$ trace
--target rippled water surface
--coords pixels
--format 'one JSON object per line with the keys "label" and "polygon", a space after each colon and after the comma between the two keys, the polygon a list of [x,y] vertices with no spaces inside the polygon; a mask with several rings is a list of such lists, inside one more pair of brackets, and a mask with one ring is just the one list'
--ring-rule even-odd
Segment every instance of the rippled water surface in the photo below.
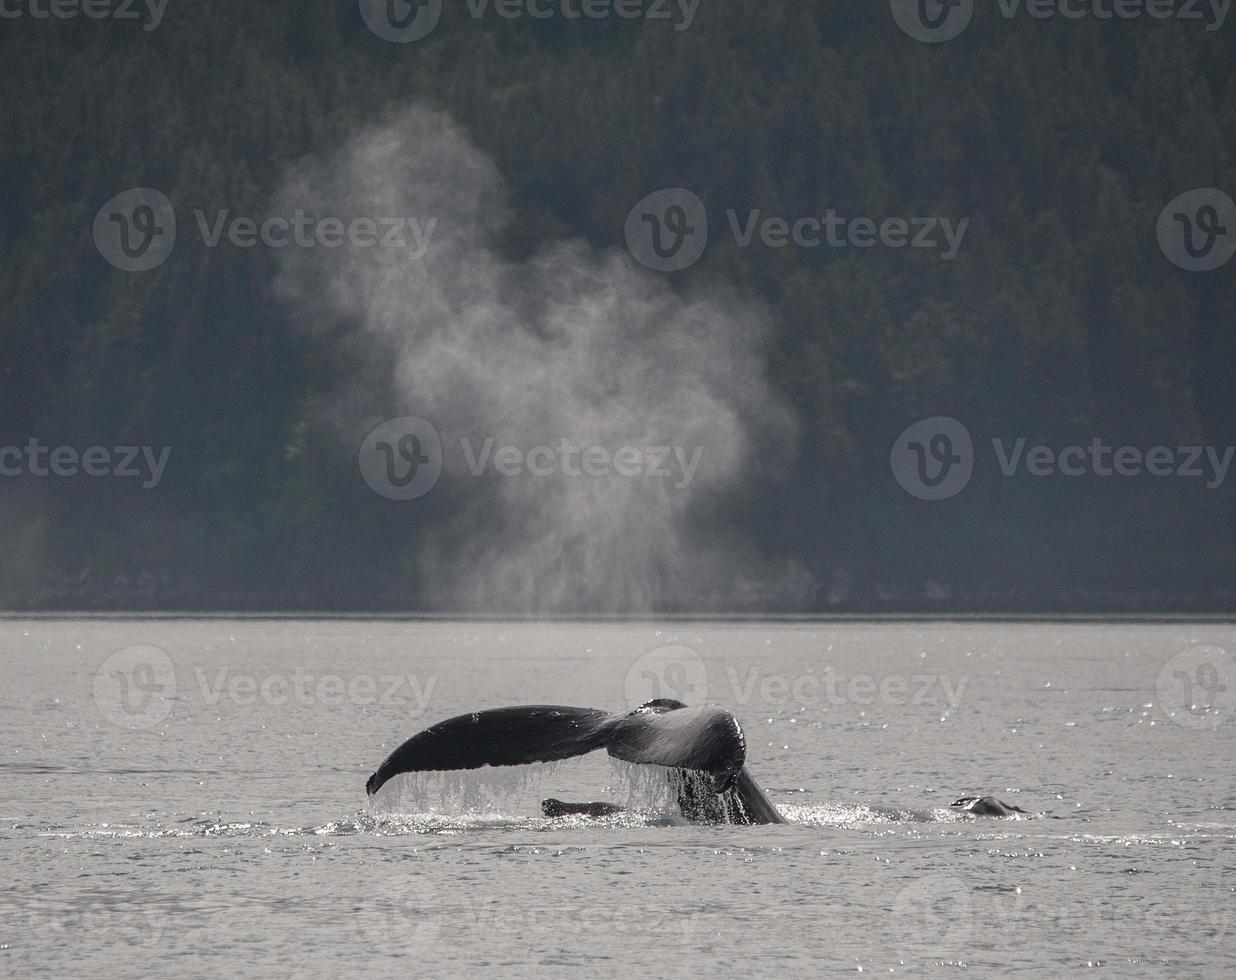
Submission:
{"label": "rippled water surface", "polygon": [[[6,620],[0,621],[0,746],[1,972],[10,976],[518,976],[814,976],[837,973],[1060,975],[1086,969],[1131,976],[1233,976],[1236,967],[1236,627],[1220,624],[527,624],[334,620]],[[791,822],[778,827],[692,827],[675,818],[657,770],[620,767],[600,757],[468,776],[400,777],[367,805],[363,782],[392,747],[434,721],[484,706],[546,702],[620,709],[654,693],[731,707],[747,730],[749,768]],[[541,817],[541,798],[617,801],[628,809],[605,819]],[[1032,813],[1016,820],[974,819],[947,807],[956,797],[989,793]]]}

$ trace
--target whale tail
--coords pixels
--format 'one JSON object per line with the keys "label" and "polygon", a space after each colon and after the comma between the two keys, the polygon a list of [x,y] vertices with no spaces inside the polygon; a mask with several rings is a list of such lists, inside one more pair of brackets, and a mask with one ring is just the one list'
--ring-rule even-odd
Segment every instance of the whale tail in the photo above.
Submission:
{"label": "whale tail", "polygon": [[624,715],[614,715],[598,709],[545,705],[496,708],[462,715],[443,721],[411,737],[386,758],[366,782],[366,794],[372,796],[391,778],[403,772],[462,770],[555,761],[585,754],[603,748],[615,758],[634,763],[660,765],[679,772],[704,774],[709,793],[683,789],[689,781],[679,780],[679,799],[686,817],[709,820],[723,811],[727,822],[778,823],[785,821],[744,768],[746,745],[741,727],[731,712],[711,707],[690,708],[677,701],[657,698]]}
{"label": "whale tail", "polygon": [[585,754],[602,747],[608,742],[613,715],[596,709],[544,705],[500,708],[461,715],[439,723],[413,736],[392,752],[369,778],[366,785],[367,795],[373,795],[393,776],[406,772],[462,770],[555,761]]}

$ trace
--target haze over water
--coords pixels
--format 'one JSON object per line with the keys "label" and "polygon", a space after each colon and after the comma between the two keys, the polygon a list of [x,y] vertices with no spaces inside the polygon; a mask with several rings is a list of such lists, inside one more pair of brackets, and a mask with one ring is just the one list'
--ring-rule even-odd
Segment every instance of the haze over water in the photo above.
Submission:
{"label": "haze over water", "polygon": [[[500,975],[803,976],[843,973],[1059,975],[1099,967],[1116,976],[1231,976],[1236,969],[1236,683],[1231,671],[1236,628],[1229,624],[682,623],[558,624],[268,619],[7,619],[0,620],[0,653],[9,669],[1,694],[0,851],[7,885],[0,909],[0,971],[9,976],[312,976]],[[728,706],[746,728],[749,768],[791,823],[772,827],[688,827],[671,819],[654,770],[634,773],[597,758],[465,777],[400,778],[367,805],[363,782],[392,747],[426,726],[464,711],[509,704],[562,703],[621,710],[654,695]],[[618,801],[630,811],[604,820],[542,818],[540,799]],[[959,796],[991,794],[1034,814],[1012,821],[963,818],[946,806]]]}

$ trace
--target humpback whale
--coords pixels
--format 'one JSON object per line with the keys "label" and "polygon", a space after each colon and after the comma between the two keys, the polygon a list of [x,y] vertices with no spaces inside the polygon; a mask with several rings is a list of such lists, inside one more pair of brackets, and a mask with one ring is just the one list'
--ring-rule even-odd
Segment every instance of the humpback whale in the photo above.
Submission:
{"label": "humpback whale", "polygon": [[[366,782],[366,795],[373,796],[393,776],[407,772],[462,770],[563,760],[601,749],[621,761],[666,766],[684,816],[695,821],[769,825],[786,821],[745,768],[746,743],[739,721],[729,712],[717,707],[689,707],[673,699],[654,699],[621,716],[598,709],[545,705],[498,708],[461,715],[439,723],[411,737],[388,756]],[[563,804],[559,801],[546,801],[542,809],[549,815],[614,812],[612,804]]]}
{"label": "humpback whale", "polygon": [[1017,806],[1006,804],[992,796],[984,796],[980,797],[962,797],[950,805],[951,808],[957,808],[977,816],[1004,817],[1010,817],[1016,814],[1023,814],[1028,812]]}
{"label": "humpback whale", "polygon": [[[366,794],[372,797],[393,777],[402,773],[477,769],[488,766],[510,766],[567,759],[602,749],[618,760],[664,767],[683,816],[696,823],[782,824],[787,822],[745,767],[746,745],[742,727],[733,713],[714,706],[690,707],[673,699],[654,699],[623,715],[597,709],[555,705],[534,705],[481,710],[442,721],[409,738],[389,755],[366,781]],[[569,803],[549,798],[541,806],[548,818],[575,814],[599,817],[621,812],[622,807],[606,802]],[[950,805],[978,816],[1011,816],[1024,811],[988,797],[965,797]]]}
{"label": "humpback whale", "polygon": [[622,812],[623,808],[616,804],[604,802],[570,803],[551,798],[542,802],[542,811],[546,817],[555,817],[571,815],[584,815],[594,817],[603,817]]}

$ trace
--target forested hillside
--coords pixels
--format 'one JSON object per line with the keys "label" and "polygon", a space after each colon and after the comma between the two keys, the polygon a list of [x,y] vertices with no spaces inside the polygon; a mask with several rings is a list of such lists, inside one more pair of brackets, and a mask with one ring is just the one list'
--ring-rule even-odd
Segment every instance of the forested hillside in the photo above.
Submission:
{"label": "forested hillside", "polygon": [[[363,609],[523,612],[1230,609],[1236,601],[1236,471],[1217,487],[1191,477],[1002,476],[990,444],[1202,447],[1236,446],[1236,262],[1207,273],[1177,268],[1158,245],[1155,227],[1166,204],[1194,187],[1236,192],[1236,22],[1211,31],[1194,22],[1005,19],[984,3],[962,37],[932,46],[906,36],[881,0],[703,0],[687,30],[666,22],[478,17],[449,0],[437,30],[412,44],[389,43],[368,30],[354,2],[171,2],[155,30],[127,20],[0,20],[4,91],[0,104],[0,446],[171,446],[160,485],[143,491],[134,480],[0,477],[0,604],[10,608]],[[433,493],[418,507],[376,497],[357,473],[357,449],[335,431],[341,391],[368,386],[374,358],[288,293],[288,257],[277,248],[208,246],[194,214],[273,215],[306,160],[325,160],[367,126],[414,105],[447,114],[495,170],[509,214],[492,247],[516,269],[556,242],[587,250],[589,269],[628,268],[632,282],[691,300],[725,290],[760,308],[768,389],[790,417],[771,447],[756,443],[742,484],[693,507],[702,534],[735,534],[735,560],[793,568],[794,588],[743,588],[733,582],[650,600],[586,598],[456,603],[433,588],[424,554],[434,528],[460,519],[464,493]],[[831,210],[847,216],[943,216],[969,224],[953,259],[930,249],[738,246],[726,214],[821,218]],[[633,267],[623,230],[635,202],[664,187],[690,188],[707,206],[711,236],[700,262],[668,274]],[[890,473],[890,450],[905,427],[932,415],[960,419],[975,439],[975,476],[960,495],[933,503],[906,493]],[[131,187],[156,187],[176,205],[175,252],[150,272],[123,272],[100,257],[91,229],[103,203]],[[391,418],[417,402],[414,389],[384,407]],[[458,532],[431,546],[459,551]]]}

